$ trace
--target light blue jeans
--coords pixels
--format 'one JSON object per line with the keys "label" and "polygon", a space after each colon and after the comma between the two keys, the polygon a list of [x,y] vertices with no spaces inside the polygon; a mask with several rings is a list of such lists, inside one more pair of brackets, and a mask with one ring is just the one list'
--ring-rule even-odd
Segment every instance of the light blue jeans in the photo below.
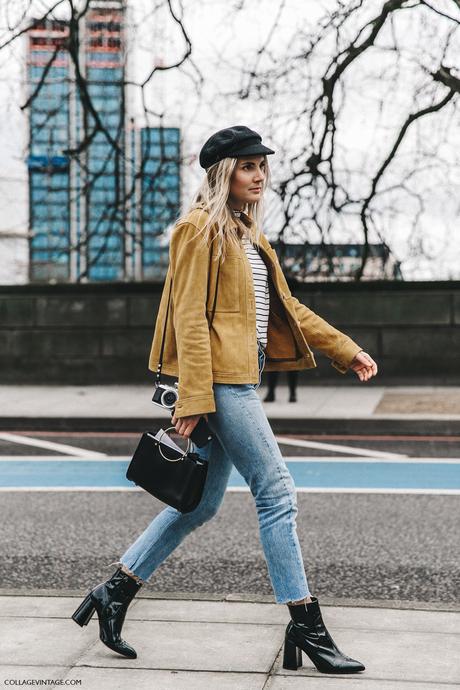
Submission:
{"label": "light blue jeans", "polygon": [[217,512],[223,499],[233,465],[244,478],[254,498],[258,516],[260,537],[272,586],[277,603],[285,603],[302,599],[310,595],[296,529],[297,502],[294,483],[284,461],[257,392],[265,362],[265,354],[259,342],[259,384],[213,384],[217,412],[208,414],[208,421],[214,437],[207,445],[199,449],[193,443],[193,449],[209,462],[207,478],[202,499],[194,511],[184,514],[169,506],[160,512],[121,557],[119,563],[143,581],[148,581],[151,575],[188,534],[214,516]]}

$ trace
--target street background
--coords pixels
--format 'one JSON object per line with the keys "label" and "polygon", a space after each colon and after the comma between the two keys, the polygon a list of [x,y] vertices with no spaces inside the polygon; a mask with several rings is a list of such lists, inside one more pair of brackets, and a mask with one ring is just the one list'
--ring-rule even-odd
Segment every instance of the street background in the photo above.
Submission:
{"label": "street background", "polygon": [[[190,535],[154,574],[130,608],[124,628],[126,638],[137,646],[139,658],[129,667],[117,655],[106,653],[97,640],[97,624],[94,620],[83,633],[69,618],[86,591],[110,575],[117,558],[163,506],[123,476],[142,430],[167,425],[170,417],[151,404],[149,386],[1,386],[1,406],[12,414],[2,416],[0,436],[1,518],[4,555],[0,564],[2,623],[0,642],[5,655],[0,672],[2,679],[64,678],[90,688],[160,687],[165,689],[203,688],[209,683],[221,688],[295,690],[307,682],[312,688],[339,687],[343,680],[319,675],[307,658],[297,673],[281,668],[282,645],[286,614],[274,601],[259,540],[253,499],[236,471],[231,477],[226,497],[217,517]],[[460,479],[459,388],[434,387],[299,386],[296,403],[287,403],[288,387],[282,382],[275,390],[275,402],[263,403],[298,489],[298,530],[311,591],[319,598],[327,625],[338,645],[366,663],[365,677],[348,680],[352,688],[369,681],[380,690],[408,688],[457,686],[460,673],[457,650],[460,622],[458,541]],[[323,429],[323,433],[301,433],[307,417],[310,425]],[[262,401],[268,389],[263,384],[258,391]]]}
{"label": "street background", "polygon": [[[298,490],[298,528],[312,590],[330,598],[427,602],[443,606],[459,606],[457,535],[460,486],[460,434],[454,434],[459,422],[460,389],[367,387],[363,384],[351,387],[299,387],[297,403],[286,403],[288,392],[283,384],[277,389],[275,402],[263,403]],[[161,509],[163,505],[125,479],[126,468],[142,431],[168,425],[169,416],[151,403],[149,387],[34,387],[0,388],[0,398],[8,402],[13,421],[18,411],[28,411],[33,431],[8,430],[8,419],[3,416],[0,437],[0,468],[4,490],[2,497],[3,537],[8,556],[0,565],[3,587],[77,588],[91,585]],[[272,594],[259,541],[254,503],[241,476],[234,470],[223,507],[215,519],[195,532],[159,569],[150,583],[152,591],[252,594]],[[304,425],[304,415],[315,425],[322,421],[323,434],[292,432],[292,424]],[[81,430],[89,416],[106,431]],[[262,401],[267,389],[263,385],[258,391]],[[122,430],[137,424],[139,432]],[[57,432],[42,428],[66,426]],[[429,435],[422,430],[431,423]],[[72,432],[73,423],[81,428]],[[184,439],[175,438],[184,447]]]}

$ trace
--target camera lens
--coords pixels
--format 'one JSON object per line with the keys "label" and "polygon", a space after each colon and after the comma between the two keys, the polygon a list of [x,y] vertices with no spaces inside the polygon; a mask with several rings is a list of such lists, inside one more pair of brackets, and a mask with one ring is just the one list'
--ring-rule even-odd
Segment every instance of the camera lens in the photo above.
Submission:
{"label": "camera lens", "polygon": [[178,396],[177,395],[174,391],[168,390],[163,393],[162,398],[162,404],[166,407],[173,407],[175,404]]}

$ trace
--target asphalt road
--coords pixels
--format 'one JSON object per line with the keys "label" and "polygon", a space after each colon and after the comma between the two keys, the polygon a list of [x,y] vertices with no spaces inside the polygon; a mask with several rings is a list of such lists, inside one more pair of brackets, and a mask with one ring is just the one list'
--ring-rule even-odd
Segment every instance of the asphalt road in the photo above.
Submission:
{"label": "asphalt road", "polygon": [[[307,575],[312,593],[323,597],[440,602],[447,604],[460,604],[460,565],[458,557],[458,526],[460,522],[459,495],[343,493],[298,493],[298,529]],[[162,508],[162,504],[143,492],[39,491],[1,492],[0,508],[2,556],[0,562],[0,588],[85,589],[108,577],[114,569],[111,565]],[[258,535],[257,518],[251,494],[243,492],[227,494],[220,512],[214,519],[190,535],[153,575],[148,586],[151,591],[180,591],[225,594],[231,593],[272,594]],[[460,457],[460,438],[357,438],[320,436],[322,442],[436,459]],[[137,434],[54,434],[29,434],[29,437],[69,444],[118,456],[132,454],[138,438]],[[49,449],[28,447],[0,440],[0,456],[61,455]],[[306,448],[280,445],[284,456],[306,455]],[[308,449],[308,456],[335,455],[332,450]]]}
{"label": "asphalt road", "polygon": [[[460,510],[458,496],[345,494],[310,494],[299,494],[298,531],[311,590],[318,595],[343,598],[425,600],[433,602],[460,603],[460,564],[458,560],[458,529]],[[86,588],[109,575],[113,569],[109,564],[117,559],[163,506],[145,493],[65,492],[3,493],[0,511],[3,555],[0,564],[1,588]],[[177,591],[220,593],[272,593],[258,537],[257,519],[251,496],[243,493],[228,493],[217,516],[187,538],[153,575],[149,586],[154,591]]]}

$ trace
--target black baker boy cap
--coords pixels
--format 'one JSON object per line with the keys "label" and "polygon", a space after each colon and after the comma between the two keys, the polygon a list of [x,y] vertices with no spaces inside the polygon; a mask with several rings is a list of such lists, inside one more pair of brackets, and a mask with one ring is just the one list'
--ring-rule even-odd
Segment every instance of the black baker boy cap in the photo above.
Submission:
{"label": "black baker boy cap", "polygon": [[244,126],[235,126],[220,130],[212,135],[205,143],[200,152],[199,161],[201,166],[205,169],[227,157],[231,157],[274,154],[275,152],[261,143],[262,139],[258,133]]}

